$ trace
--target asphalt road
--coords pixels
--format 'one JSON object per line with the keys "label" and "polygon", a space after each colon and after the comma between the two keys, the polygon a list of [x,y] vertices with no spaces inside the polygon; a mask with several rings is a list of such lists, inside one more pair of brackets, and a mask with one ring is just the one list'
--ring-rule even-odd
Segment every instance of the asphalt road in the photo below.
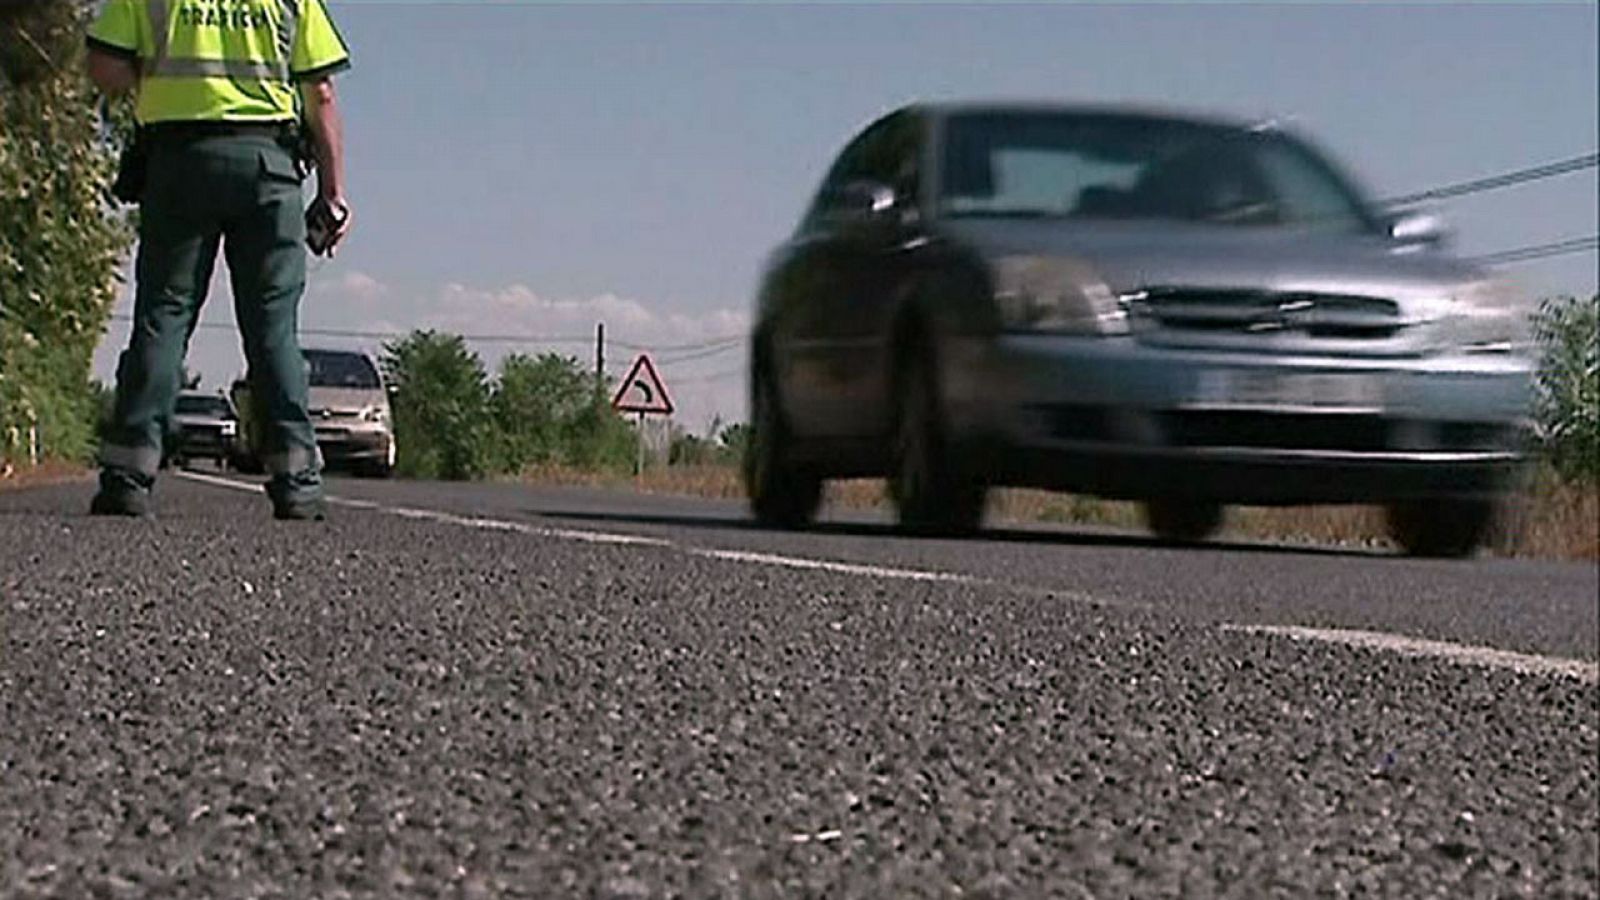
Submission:
{"label": "asphalt road", "polygon": [[156,521],[89,519],[87,483],[0,494],[0,896],[457,896],[694,897],[1595,896],[1600,893],[1600,703],[1596,566],[1494,561],[1413,561],[1373,553],[1242,545],[1185,550],[1106,531],[1000,531],[967,541],[910,541],[869,520],[846,520],[795,536],[752,529],[733,505],[579,491],[345,481],[329,523],[274,523],[259,493],[166,478]]}

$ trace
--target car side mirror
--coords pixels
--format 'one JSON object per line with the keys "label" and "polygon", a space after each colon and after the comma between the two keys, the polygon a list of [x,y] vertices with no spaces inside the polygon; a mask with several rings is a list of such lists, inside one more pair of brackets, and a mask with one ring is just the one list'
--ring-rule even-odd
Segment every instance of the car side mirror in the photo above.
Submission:
{"label": "car side mirror", "polygon": [[1388,217],[1386,223],[1387,233],[1391,240],[1401,245],[1439,247],[1447,243],[1451,236],[1451,231],[1442,218],[1434,214],[1414,211],[1401,211]]}
{"label": "car side mirror", "polygon": [[886,185],[870,180],[851,181],[833,193],[829,204],[834,220],[842,224],[865,225],[887,220],[897,208],[899,200],[894,190]]}

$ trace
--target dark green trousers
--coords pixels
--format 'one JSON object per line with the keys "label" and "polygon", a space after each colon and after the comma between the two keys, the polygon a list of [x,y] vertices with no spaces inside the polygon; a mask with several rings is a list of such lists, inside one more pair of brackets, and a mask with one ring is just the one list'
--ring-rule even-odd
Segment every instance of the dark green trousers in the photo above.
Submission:
{"label": "dark green trousers", "polygon": [[152,487],[161,461],[163,429],[172,415],[190,337],[208,290],[219,249],[225,254],[234,296],[234,314],[240,330],[264,445],[255,448],[273,479],[269,489],[275,499],[298,501],[321,497],[320,458],[306,408],[307,372],[298,342],[298,307],[305,285],[304,223],[299,174],[290,153],[270,136],[209,136],[182,141],[159,140],[150,147],[149,169],[140,211],[140,238],[136,266],[137,287],[131,338],[119,361],[114,415],[100,454],[103,490],[142,491]]}

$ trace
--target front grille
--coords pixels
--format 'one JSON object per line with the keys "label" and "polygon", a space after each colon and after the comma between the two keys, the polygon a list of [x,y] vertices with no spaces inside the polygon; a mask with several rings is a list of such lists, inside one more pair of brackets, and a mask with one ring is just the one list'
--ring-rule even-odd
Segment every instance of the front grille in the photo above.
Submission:
{"label": "front grille", "polygon": [[1174,288],[1152,288],[1128,298],[1134,322],[1141,328],[1198,335],[1257,336],[1296,334],[1314,338],[1361,341],[1395,337],[1405,326],[1398,303],[1387,298],[1303,292]]}
{"label": "front grille", "polygon": [[1318,450],[1352,452],[1380,452],[1389,448],[1390,422],[1382,416],[1238,412],[1187,411],[1162,414],[1163,432],[1171,445],[1182,447],[1236,447],[1291,450]]}
{"label": "front grille", "polygon": [[1340,452],[1357,453],[1412,452],[1501,452],[1518,448],[1522,434],[1515,425],[1480,422],[1456,422],[1403,418],[1361,413],[1271,412],[1232,410],[1177,410],[1145,412],[1090,405],[1041,405],[1030,408],[1038,432],[1053,440],[1126,446]]}
{"label": "front grille", "polygon": [[1160,414],[1162,433],[1171,445],[1181,447],[1232,447],[1291,450],[1357,452],[1413,451],[1420,452],[1498,452],[1515,448],[1518,433],[1513,426],[1491,423],[1415,420],[1363,414],[1267,413],[1248,411],[1180,411]]}

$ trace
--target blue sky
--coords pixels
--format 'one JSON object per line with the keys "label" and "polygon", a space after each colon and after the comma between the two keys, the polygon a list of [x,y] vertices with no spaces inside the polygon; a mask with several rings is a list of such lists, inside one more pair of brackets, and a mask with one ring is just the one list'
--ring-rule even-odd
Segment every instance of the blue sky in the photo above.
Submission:
{"label": "blue sky", "polygon": [[[565,3],[406,3],[333,1],[330,8],[354,51],[355,69],[341,80],[357,231],[336,261],[316,268],[301,316],[305,326],[389,330],[429,324],[469,333],[567,335],[590,333],[598,316],[621,341],[655,345],[688,344],[744,330],[762,258],[789,231],[833,153],[860,126],[883,110],[917,99],[978,96],[1141,101],[1291,119],[1346,164],[1379,196],[1408,191],[1592,152],[1598,144],[1597,4],[1333,4]],[[1596,233],[1599,187],[1591,171],[1443,204],[1463,253],[1480,253]],[[740,351],[666,364],[687,427],[702,429],[713,414],[743,415]],[[1594,291],[1597,259],[1590,253],[1506,270],[1532,293]],[[236,337],[223,329],[200,331],[190,357],[214,387],[240,369]],[[588,358],[581,344],[479,345],[490,365],[507,349],[559,349]],[[96,365],[104,378],[127,329],[115,324]],[[226,289],[217,290],[202,320],[231,322]],[[612,369],[626,367],[628,350],[611,348]],[[376,341],[306,340],[376,349]]]}

